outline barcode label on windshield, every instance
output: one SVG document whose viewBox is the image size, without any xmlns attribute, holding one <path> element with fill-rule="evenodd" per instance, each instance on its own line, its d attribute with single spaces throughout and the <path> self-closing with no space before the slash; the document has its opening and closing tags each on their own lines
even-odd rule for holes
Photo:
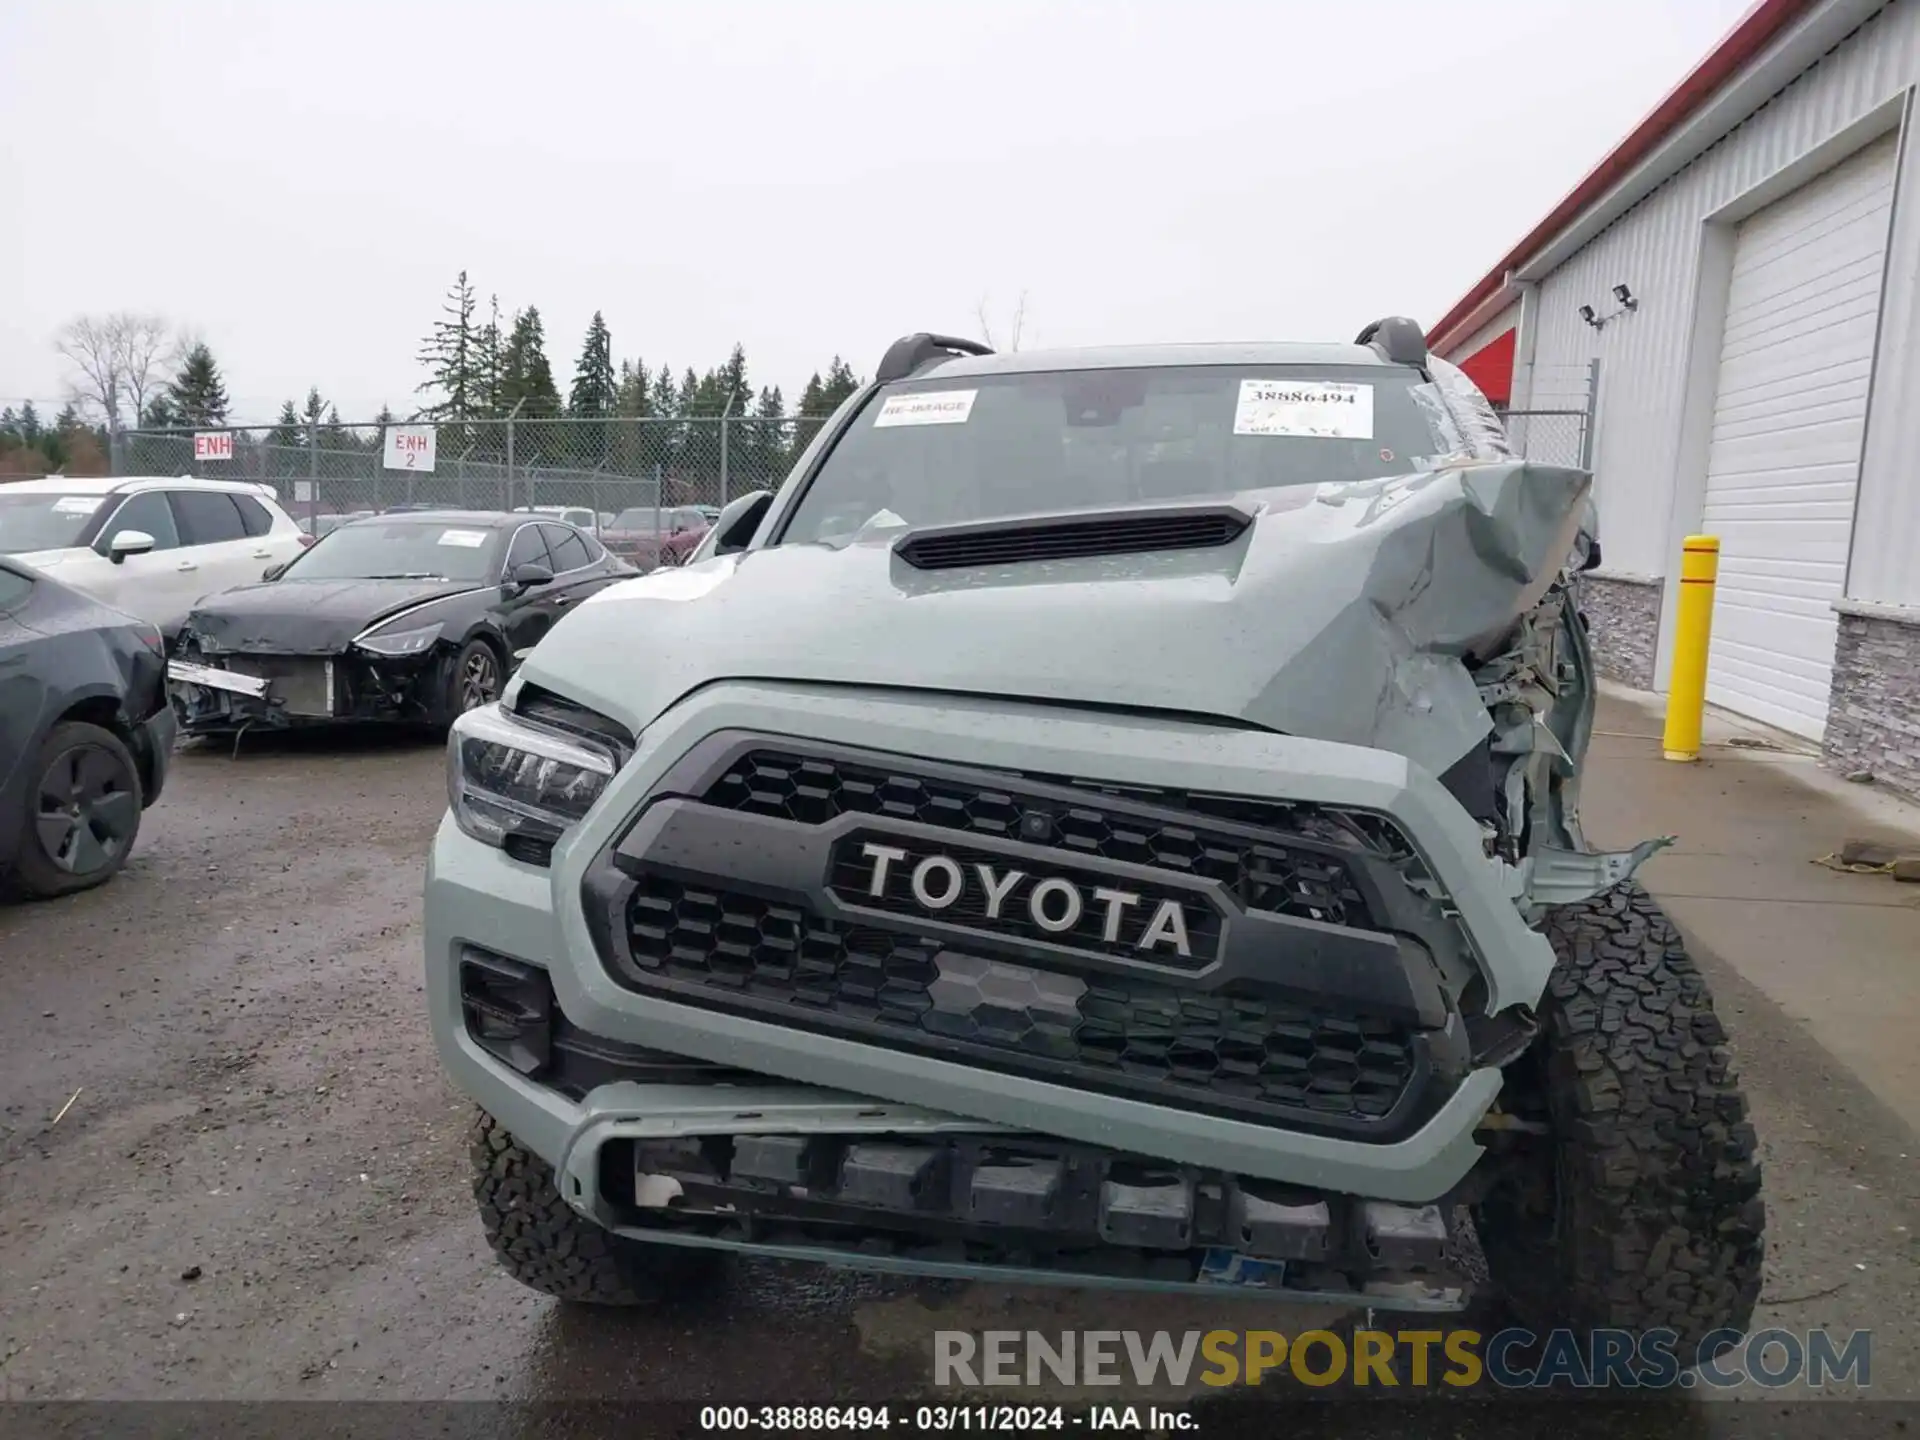
<svg viewBox="0 0 1920 1440">
<path fill-rule="evenodd" d="M 1354 383 L 1248 379 L 1242 381 L 1234 421 L 1235 435 L 1331 438 L 1369 440 L 1373 438 L 1373 386 Z"/>
</svg>

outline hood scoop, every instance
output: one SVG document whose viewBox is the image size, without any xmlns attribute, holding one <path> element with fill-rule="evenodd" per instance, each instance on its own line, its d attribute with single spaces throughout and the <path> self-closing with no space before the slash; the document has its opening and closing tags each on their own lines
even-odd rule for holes
<svg viewBox="0 0 1920 1440">
<path fill-rule="evenodd" d="M 1252 522 L 1251 513 L 1230 504 L 1170 505 L 1011 518 L 920 528 L 902 537 L 893 548 L 903 561 L 925 571 L 1224 546 L 1236 540 Z"/>
</svg>

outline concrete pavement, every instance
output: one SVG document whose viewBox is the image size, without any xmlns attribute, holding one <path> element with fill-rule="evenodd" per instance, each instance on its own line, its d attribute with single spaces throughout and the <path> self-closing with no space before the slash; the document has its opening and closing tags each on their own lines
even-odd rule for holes
<svg viewBox="0 0 1920 1440">
<path fill-rule="evenodd" d="M 1674 834 L 1678 842 L 1649 862 L 1640 875 L 1692 942 L 1723 960 L 1800 1023 L 1910 1127 L 1920 1132 L 1920 886 L 1823 867 L 1818 860 L 1836 854 L 1849 838 L 1880 840 L 1920 852 L 1920 807 L 1837 777 L 1818 765 L 1815 751 L 1790 737 L 1710 711 L 1701 760 L 1679 764 L 1661 758 L 1662 697 L 1610 685 L 1602 698 L 1582 806 L 1590 841 L 1622 848 L 1654 834 Z"/>
<path fill-rule="evenodd" d="M 1754 1328 L 1873 1330 L 1873 1380 L 1870 1389 L 1837 1392 L 1849 1398 L 1920 1399 L 1920 1209 L 1920 888 L 1882 876 L 1841 873 L 1814 863 L 1855 837 L 1920 847 L 1920 809 L 1830 774 L 1803 743 L 1710 711 L 1701 761 L 1681 765 L 1661 758 L 1661 698 L 1610 686 L 1603 696 L 1582 803 L 1589 839 L 1618 848 L 1659 833 L 1678 837 L 1639 874 L 1677 922 L 1713 989 L 1744 1078 L 1761 1147 L 1769 1225 L 1766 1281 Z M 1713 1398 L 1757 1398 L 1750 1392 L 1722 1392 Z"/>
</svg>

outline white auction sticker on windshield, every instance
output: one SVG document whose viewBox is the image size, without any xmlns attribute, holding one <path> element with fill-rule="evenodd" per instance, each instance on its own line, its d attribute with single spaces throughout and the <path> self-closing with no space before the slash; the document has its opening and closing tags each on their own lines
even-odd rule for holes
<svg viewBox="0 0 1920 1440">
<path fill-rule="evenodd" d="M 885 400 L 873 423 L 874 428 L 920 425 L 958 424 L 967 422 L 977 394 L 977 390 L 963 390 L 890 396 Z"/>
<path fill-rule="evenodd" d="M 437 544 L 465 548 L 479 548 L 485 544 L 487 539 L 487 532 L 474 530 L 447 530 L 442 532 Z"/>
<path fill-rule="evenodd" d="M 1250 379 L 1242 380 L 1234 421 L 1234 435 L 1256 436 L 1309 437 L 1369 440 L 1373 438 L 1373 386 L 1365 384 L 1332 382 Z"/>
<path fill-rule="evenodd" d="M 102 497 L 88 496 L 64 496 L 55 501 L 53 508 L 55 513 L 66 515 L 91 515 L 100 505 Z"/>
</svg>

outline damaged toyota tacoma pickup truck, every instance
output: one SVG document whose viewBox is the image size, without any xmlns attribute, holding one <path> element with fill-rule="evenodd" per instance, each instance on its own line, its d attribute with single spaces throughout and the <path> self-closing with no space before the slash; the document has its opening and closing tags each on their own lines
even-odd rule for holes
<svg viewBox="0 0 1920 1440">
<path fill-rule="evenodd" d="M 1577 583 L 1599 552 L 1588 473 L 1517 459 L 1484 396 L 1405 319 L 1387 319 L 1346 345 L 1256 344 L 1001 354 L 947 336 L 906 336 L 807 448 L 782 488 L 728 506 L 711 558 L 596 593 L 552 629 L 497 702 L 460 716 L 449 739 L 450 812 L 435 839 L 425 896 L 426 970 L 436 1044 L 455 1083 L 477 1102 L 471 1174 L 486 1236 L 512 1275 L 561 1299 L 631 1305 L 676 1294 L 728 1251 L 947 1277 L 1257 1296 L 1440 1313 L 1491 1300 L 1534 1324 L 1672 1329 L 1684 1345 L 1749 1320 L 1761 1280 L 1763 1216 L 1755 1140 L 1710 995 L 1671 924 L 1631 876 L 1663 840 L 1604 854 L 1583 841 L 1576 805 L 1595 699 Z"/>
</svg>

